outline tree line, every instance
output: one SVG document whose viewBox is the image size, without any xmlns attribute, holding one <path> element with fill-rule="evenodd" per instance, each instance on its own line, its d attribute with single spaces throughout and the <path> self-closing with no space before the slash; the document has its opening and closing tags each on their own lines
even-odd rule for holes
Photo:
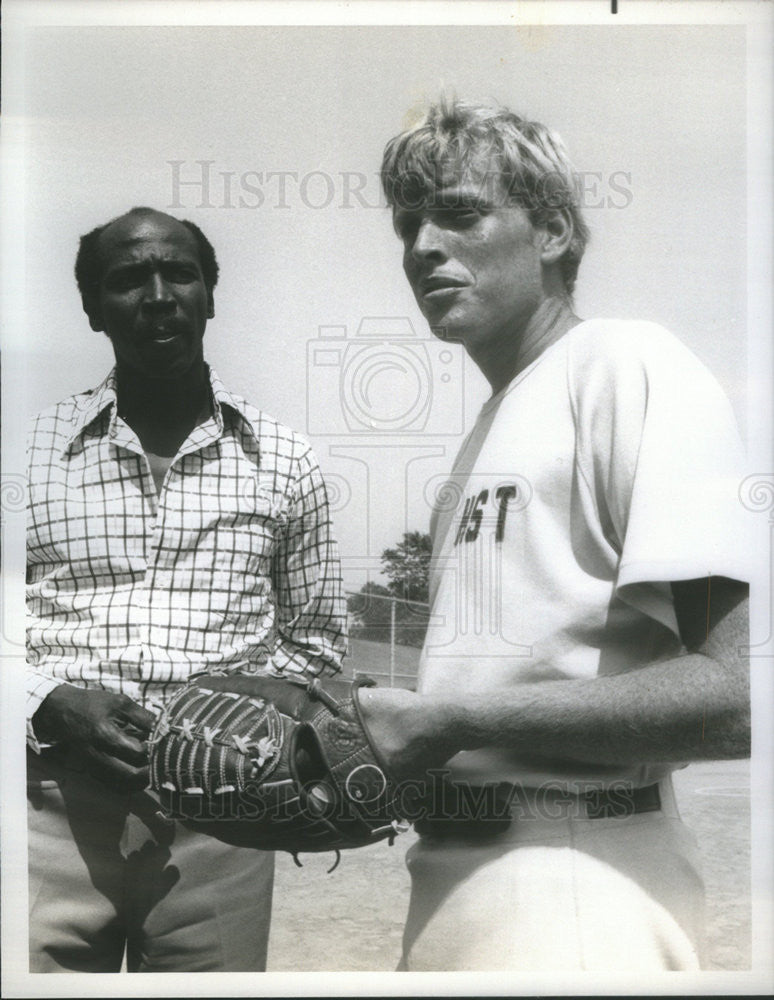
<svg viewBox="0 0 774 1000">
<path fill-rule="evenodd" d="M 430 534 L 415 531 L 405 533 L 395 547 L 385 549 L 381 556 L 383 571 L 389 582 L 386 586 L 373 582 L 366 583 L 357 594 L 351 595 L 347 601 L 350 614 L 350 631 L 353 636 L 374 641 L 389 642 L 394 614 L 395 640 L 398 644 L 419 647 L 423 644 L 429 614 L 427 605 L 428 593 L 429 566 L 432 547 Z"/>
</svg>

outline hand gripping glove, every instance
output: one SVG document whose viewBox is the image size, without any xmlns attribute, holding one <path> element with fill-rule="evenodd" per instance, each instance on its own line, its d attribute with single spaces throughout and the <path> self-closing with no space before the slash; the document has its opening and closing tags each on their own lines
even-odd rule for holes
<svg viewBox="0 0 774 1000">
<path fill-rule="evenodd" d="M 151 783 L 167 816 L 187 821 L 189 826 L 229 843 L 265 850 L 284 850 L 296 854 L 358 847 L 393 838 L 406 828 L 396 810 L 397 788 L 368 734 L 359 710 L 356 692 L 362 686 L 374 686 L 373 679 L 362 677 L 355 681 L 248 674 L 201 675 L 178 692 L 162 710 L 149 740 Z"/>
</svg>

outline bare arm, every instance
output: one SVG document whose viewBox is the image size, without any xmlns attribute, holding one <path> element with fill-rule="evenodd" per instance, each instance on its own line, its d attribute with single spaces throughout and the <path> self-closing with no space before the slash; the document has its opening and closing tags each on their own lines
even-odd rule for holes
<svg viewBox="0 0 774 1000">
<path fill-rule="evenodd" d="M 601 764 L 622 764 L 744 757 L 749 753 L 749 696 L 747 664 L 739 649 L 747 642 L 747 587 L 733 580 L 714 578 L 673 584 L 675 608 L 687 654 L 624 674 L 584 680 L 548 681 L 485 693 L 462 704 L 450 697 L 442 699 L 395 690 L 364 690 L 360 700 L 375 738 L 398 773 L 410 776 L 442 763 L 459 751 L 494 745 L 505 746 L 529 756 Z"/>
</svg>

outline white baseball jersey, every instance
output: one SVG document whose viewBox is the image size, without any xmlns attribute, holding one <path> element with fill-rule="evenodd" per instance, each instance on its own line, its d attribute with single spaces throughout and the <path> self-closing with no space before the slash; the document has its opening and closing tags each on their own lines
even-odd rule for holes
<svg viewBox="0 0 774 1000">
<path fill-rule="evenodd" d="M 709 371 L 671 333 L 652 323 L 598 319 L 580 323 L 550 347 L 485 405 L 458 455 L 441 505 L 432 518 L 434 549 L 430 584 L 431 620 L 421 660 L 418 689 L 424 693 L 481 692 L 554 679 L 573 679 L 625 672 L 679 654 L 681 645 L 668 582 L 717 575 L 745 580 L 749 569 L 745 514 L 737 493 L 743 476 L 742 451 L 730 405 Z M 557 760 L 548 765 L 506 748 L 492 747 L 458 754 L 450 763 L 454 778 L 476 781 L 502 780 L 536 784 L 559 779 L 631 781 L 640 786 L 660 779 L 672 766 L 612 767 Z"/>
</svg>

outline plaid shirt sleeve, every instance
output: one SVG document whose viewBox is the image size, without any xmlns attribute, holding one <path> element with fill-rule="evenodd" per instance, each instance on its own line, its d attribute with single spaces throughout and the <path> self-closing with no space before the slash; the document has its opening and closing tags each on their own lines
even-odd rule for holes
<svg viewBox="0 0 774 1000">
<path fill-rule="evenodd" d="M 49 745 L 38 741 L 32 723 L 33 717 L 48 694 L 63 683 L 62 679 L 35 668 L 28 663 L 26 670 L 26 733 L 28 746 L 38 754 L 43 747 Z M 28 455 L 32 452 L 40 417 L 35 417 L 28 428 L 27 443 Z M 28 507 L 28 524 L 30 518 L 29 505 Z"/>
<path fill-rule="evenodd" d="M 277 644 L 272 655 L 272 668 L 278 672 L 335 673 L 341 671 L 341 661 L 346 652 L 345 622 L 346 616 L 337 546 L 333 536 L 325 483 L 311 449 L 307 448 L 300 457 L 298 477 L 294 485 L 292 504 L 278 539 L 273 561 L 273 576 L 277 606 Z"/>
</svg>

